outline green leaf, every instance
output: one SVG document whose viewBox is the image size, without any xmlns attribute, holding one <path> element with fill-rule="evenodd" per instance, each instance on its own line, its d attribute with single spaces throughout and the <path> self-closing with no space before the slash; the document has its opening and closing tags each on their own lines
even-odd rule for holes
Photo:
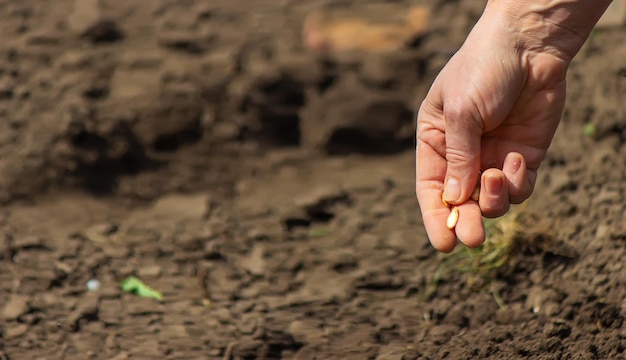
<svg viewBox="0 0 626 360">
<path fill-rule="evenodd" d="M 315 238 L 322 237 L 330 233 L 330 229 L 326 227 L 318 227 L 310 230 L 309 235 L 311 237 Z"/>
<path fill-rule="evenodd" d="M 139 279 L 132 276 L 127 278 L 121 283 L 121 287 L 124 292 L 130 293 L 134 293 L 138 296 L 146 298 L 152 298 L 158 300 L 163 300 L 163 295 L 159 292 L 151 288 L 145 284 Z"/>
<path fill-rule="evenodd" d="M 593 137 L 596 133 L 596 128 L 595 124 L 591 123 L 588 123 L 583 126 L 583 134 L 589 137 Z"/>
</svg>

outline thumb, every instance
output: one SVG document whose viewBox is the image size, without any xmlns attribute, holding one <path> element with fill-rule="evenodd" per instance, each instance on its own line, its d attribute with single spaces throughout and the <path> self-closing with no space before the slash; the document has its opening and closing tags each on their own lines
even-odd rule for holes
<svg viewBox="0 0 626 360">
<path fill-rule="evenodd" d="M 469 199 L 476 186 L 480 173 L 481 143 L 481 139 L 483 132 L 483 122 L 481 117 L 476 115 L 471 111 L 444 111 L 445 123 L 446 158 L 447 164 L 446 176 L 444 185 L 443 200 L 451 204 L 458 205 Z"/>
</svg>

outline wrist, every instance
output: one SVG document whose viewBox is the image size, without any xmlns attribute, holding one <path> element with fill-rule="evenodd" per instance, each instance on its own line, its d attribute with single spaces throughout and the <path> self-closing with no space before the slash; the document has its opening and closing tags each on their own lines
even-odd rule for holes
<svg viewBox="0 0 626 360">
<path fill-rule="evenodd" d="M 489 0 L 482 18 L 498 18 L 507 24 L 507 28 L 518 49 L 535 53 L 549 53 L 569 63 L 578 52 L 590 34 L 593 28 L 612 0 Z"/>
</svg>

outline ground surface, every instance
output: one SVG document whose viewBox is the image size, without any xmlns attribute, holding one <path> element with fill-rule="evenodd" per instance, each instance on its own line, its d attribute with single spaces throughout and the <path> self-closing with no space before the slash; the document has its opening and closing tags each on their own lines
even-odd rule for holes
<svg viewBox="0 0 626 360">
<path fill-rule="evenodd" d="M 305 17 L 322 4 L 318 1 L 230 1 L 0 0 L 0 220 L 0 359 L 474 359 L 478 358 L 619 359 L 626 346 L 626 230 L 625 213 L 626 133 L 626 73 L 626 30 L 613 28 L 596 32 L 571 67 L 567 110 L 534 195 L 523 212 L 532 215 L 522 229 L 526 239 L 543 246 L 522 246 L 511 265 L 501 269 L 484 288 L 468 287 L 467 274 L 450 272 L 433 288 L 433 278 L 443 259 L 430 248 L 423 230 L 413 190 L 412 115 L 435 74 L 459 45 L 481 11 L 481 1 L 426 2 L 434 9 L 427 33 L 384 55 L 370 53 L 321 59 L 303 48 L 301 33 Z M 403 0 L 380 8 L 375 1 L 334 1 L 331 10 L 369 18 L 400 18 L 412 3 Z M 133 274 L 164 294 L 162 303 L 121 292 L 118 282 Z M 90 293 L 85 285 L 90 278 L 100 280 L 101 288 Z M 538 223 L 548 224 L 548 232 L 535 230 Z"/>
</svg>

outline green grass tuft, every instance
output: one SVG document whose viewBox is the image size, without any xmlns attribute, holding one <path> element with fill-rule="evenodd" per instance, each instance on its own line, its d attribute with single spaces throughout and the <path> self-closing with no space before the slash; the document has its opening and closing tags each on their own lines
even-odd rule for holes
<svg viewBox="0 0 626 360">
<path fill-rule="evenodd" d="M 473 249 L 460 245 L 450 254 L 441 255 L 442 259 L 424 296 L 429 298 L 435 293 L 438 285 L 443 279 L 456 272 L 463 273 L 469 286 L 476 289 L 482 288 L 490 284 L 495 280 L 498 270 L 510 263 L 517 247 L 517 242 L 520 236 L 520 225 L 518 221 L 520 212 L 517 208 L 502 217 L 495 219 L 485 219 L 484 223 L 486 235 L 486 239 L 483 245 Z"/>
</svg>

